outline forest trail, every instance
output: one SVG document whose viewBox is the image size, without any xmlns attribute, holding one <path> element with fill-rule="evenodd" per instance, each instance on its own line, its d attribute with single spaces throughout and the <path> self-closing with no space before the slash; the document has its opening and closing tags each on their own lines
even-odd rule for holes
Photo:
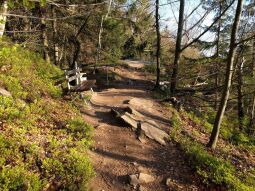
<svg viewBox="0 0 255 191">
<path fill-rule="evenodd" d="M 137 106 L 132 105 L 135 109 L 144 114 L 147 118 L 155 121 L 165 132 L 169 133 L 170 129 L 170 123 L 171 113 L 163 107 L 151 97 L 148 91 L 154 86 L 151 81 L 147 79 L 146 74 L 137 68 L 141 68 L 142 62 L 137 67 L 133 61 L 129 68 L 117 67 L 115 70 L 111 69 L 116 75 L 124 77 L 120 80 L 114 82 L 112 86 L 107 88 L 102 88 L 93 95 L 90 107 L 82 111 L 85 120 L 90 123 L 95 127 L 94 137 L 95 143 L 93 149 L 89 151 L 89 155 L 93 164 L 97 175 L 90 184 L 91 190 L 99 191 L 144 190 L 151 190 L 155 191 L 168 190 L 202 190 L 197 182 L 193 171 L 189 166 L 182 153 L 174 143 L 168 142 L 166 146 L 161 145 L 152 140 L 146 139 L 146 143 L 142 143 L 138 140 L 135 132 L 128 126 L 117 121 L 111 112 L 111 108 L 120 108 L 127 107 L 128 101 L 135 98 L 138 104 Z M 153 182 L 141 185 L 140 188 L 129 185 L 129 175 L 135 174 L 140 172 L 148 174 L 156 178 Z M 169 183 L 170 187 L 165 184 L 168 177 L 170 181 Z"/>
</svg>

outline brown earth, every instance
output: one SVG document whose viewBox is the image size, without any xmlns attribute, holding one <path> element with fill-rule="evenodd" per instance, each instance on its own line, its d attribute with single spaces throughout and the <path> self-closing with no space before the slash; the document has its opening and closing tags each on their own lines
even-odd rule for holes
<svg viewBox="0 0 255 191">
<path fill-rule="evenodd" d="M 156 191 L 167 190 L 206 190 L 199 181 L 185 156 L 175 143 L 168 141 L 166 146 L 161 145 L 152 140 L 146 139 L 146 143 L 141 143 L 137 138 L 136 134 L 131 128 L 117 120 L 114 117 L 110 112 L 111 108 L 119 109 L 128 106 L 128 101 L 136 97 L 133 107 L 149 119 L 155 121 L 162 129 L 168 133 L 171 131 L 170 121 L 171 119 L 171 113 L 167 110 L 158 102 L 150 96 L 149 90 L 153 88 L 153 84 L 144 73 L 135 67 L 133 61 L 129 69 L 119 67 L 111 71 L 115 73 L 119 76 L 118 80 L 111 82 L 111 86 L 107 87 L 99 85 L 91 100 L 91 106 L 82 110 L 84 119 L 95 127 L 94 138 L 95 141 L 94 148 L 89 151 L 89 155 L 93 164 L 97 175 L 90 183 L 90 190 L 101 191 L 108 191 L 135 190 L 139 189 L 129 184 L 128 175 L 144 172 L 153 176 L 155 181 L 143 185 L 140 189 Z M 166 185 L 166 178 L 170 178 L 170 187 Z"/>
</svg>

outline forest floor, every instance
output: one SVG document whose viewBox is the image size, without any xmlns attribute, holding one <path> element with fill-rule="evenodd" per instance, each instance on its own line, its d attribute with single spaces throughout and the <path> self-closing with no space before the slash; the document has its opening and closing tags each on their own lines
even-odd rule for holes
<svg viewBox="0 0 255 191">
<path fill-rule="evenodd" d="M 135 98 L 138 105 L 131 105 L 137 110 L 142 113 L 149 119 L 154 120 L 165 132 L 169 133 L 171 129 L 170 125 L 171 113 L 156 100 L 151 97 L 150 91 L 154 86 L 149 76 L 141 70 L 144 64 L 137 62 L 126 62 L 130 67 L 122 67 L 112 68 L 109 70 L 118 76 L 118 80 L 111 82 L 109 86 L 98 86 L 91 99 L 91 105 L 82 110 L 84 119 L 95 127 L 94 136 L 94 147 L 89 152 L 90 157 L 97 175 L 90 183 L 90 189 L 95 191 L 100 190 L 108 191 L 135 190 L 151 190 L 155 191 L 168 190 L 204 190 L 204 188 L 195 174 L 194 169 L 191 168 L 184 154 L 173 141 L 168 141 L 166 146 L 161 145 L 152 140 L 146 139 L 146 143 L 143 143 L 138 140 L 136 134 L 131 128 L 124 124 L 117 121 L 111 112 L 111 108 L 122 108 L 127 107 L 128 101 Z M 142 184 L 140 188 L 129 185 L 129 175 L 143 172 L 154 177 L 154 181 L 146 184 Z M 170 180 L 168 187 L 166 184 L 167 179 Z"/>
</svg>

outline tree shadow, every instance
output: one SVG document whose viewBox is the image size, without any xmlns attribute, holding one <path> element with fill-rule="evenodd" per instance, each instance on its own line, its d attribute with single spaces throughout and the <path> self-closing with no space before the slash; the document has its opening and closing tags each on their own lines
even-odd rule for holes
<svg viewBox="0 0 255 191">
<path fill-rule="evenodd" d="M 153 157 L 153 160 L 148 160 L 139 158 L 135 156 L 135 153 L 127 155 L 128 154 L 120 154 L 113 151 L 105 150 L 98 148 L 95 149 L 94 152 L 104 157 L 108 157 L 121 162 L 128 163 L 136 163 L 144 168 L 151 169 L 156 177 L 161 177 L 161 188 L 167 189 L 165 182 L 168 177 L 173 183 L 177 183 L 188 187 L 195 184 L 200 184 L 200 182 L 194 182 L 199 180 L 195 177 L 190 176 L 195 174 L 195 169 L 191 168 L 188 163 L 184 153 L 180 150 L 176 149 L 176 145 L 169 143 L 167 146 L 156 145 L 158 146 L 152 148 L 150 152 Z M 119 177 L 111 177 L 118 181 Z M 122 177 L 125 181 L 127 177 L 128 177 L 128 173 L 126 177 Z M 201 190 L 203 190 L 203 186 L 201 186 Z"/>
</svg>

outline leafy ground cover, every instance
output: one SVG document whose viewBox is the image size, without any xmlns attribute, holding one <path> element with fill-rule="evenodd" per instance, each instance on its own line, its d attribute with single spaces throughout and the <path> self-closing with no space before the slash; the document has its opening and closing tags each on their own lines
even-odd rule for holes
<svg viewBox="0 0 255 191">
<path fill-rule="evenodd" d="M 9 91 L 13 97 L 0 96 L 0 190 L 86 190 L 87 184 L 89 179 L 95 175 L 91 164 L 87 156 L 87 150 L 92 143 L 92 127 L 83 120 L 81 115 L 78 110 L 69 103 L 61 98 L 62 91 L 60 87 L 54 86 L 55 81 L 63 74 L 61 70 L 49 63 L 47 63 L 37 54 L 19 46 L 1 42 L 0 61 L 0 87 Z"/>
<path fill-rule="evenodd" d="M 211 117 L 198 117 L 193 114 L 195 113 L 188 113 L 184 111 L 180 113 L 175 111 L 172 120 L 172 125 L 173 129 L 171 132 L 171 138 L 179 144 L 181 149 L 184 150 L 187 156 L 190 160 L 191 165 L 193 166 L 197 173 L 202 178 L 204 183 L 209 184 L 213 184 L 218 185 L 222 188 L 228 190 L 241 190 L 245 191 L 254 190 L 255 188 L 254 168 L 247 169 L 241 168 L 233 162 L 233 155 L 235 155 L 231 149 L 225 151 L 222 148 L 217 151 L 211 151 L 210 149 L 206 148 L 205 144 L 201 141 L 202 134 L 207 134 L 208 137 L 211 128 L 211 124 L 207 121 Z M 221 146 L 231 148 L 231 144 L 234 147 L 238 147 L 237 142 L 243 146 L 243 139 L 239 140 L 239 138 L 234 141 L 236 142 L 231 141 L 231 137 L 234 137 L 234 132 L 231 131 L 231 128 L 227 129 L 224 125 L 221 137 L 224 141 L 221 140 Z M 189 119 L 192 119 L 192 133 L 190 134 L 185 127 L 190 123 Z M 219 150 L 223 150 L 221 153 Z M 245 163 L 249 161 L 244 161 Z"/>
</svg>

